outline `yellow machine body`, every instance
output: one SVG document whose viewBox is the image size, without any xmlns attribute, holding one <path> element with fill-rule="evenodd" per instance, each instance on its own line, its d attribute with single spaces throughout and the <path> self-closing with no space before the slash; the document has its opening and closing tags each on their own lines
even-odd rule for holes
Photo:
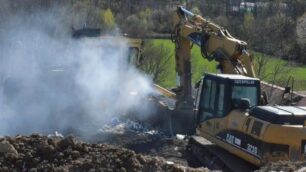
<svg viewBox="0 0 306 172">
<path fill-rule="evenodd" d="M 276 125 L 250 116 L 246 111 L 234 110 L 224 118 L 212 119 L 201 123 L 197 129 L 197 134 L 208 139 L 214 143 L 234 154 L 251 163 L 259 166 L 268 162 L 282 160 L 300 161 L 305 160 L 306 155 L 304 151 L 305 149 L 301 143 L 306 139 L 306 128 L 300 125 Z M 243 148 L 240 147 L 243 138 L 233 135 L 232 132 L 237 133 L 243 137 L 248 137 L 253 139 L 260 144 L 256 145 L 249 143 Z M 259 134 L 255 133 L 252 133 L 255 122 L 263 124 Z M 219 135 L 222 133 L 227 133 L 223 139 Z M 258 152 L 259 149 L 263 149 L 259 156 Z M 246 123 L 249 119 L 250 123 Z"/>
<path fill-rule="evenodd" d="M 214 74 L 206 74 L 201 84 L 197 97 L 195 113 L 197 120 L 197 125 L 196 134 L 209 140 L 224 149 L 255 165 L 259 166 L 268 162 L 281 160 L 300 161 L 305 160 L 306 154 L 306 127 L 304 126 L 306 119 L 306 107 L 286 106 L 258 106 L 260 99 L 260 82 L 257 78 L 252 78 L 240 75 Z"/>
</svg>

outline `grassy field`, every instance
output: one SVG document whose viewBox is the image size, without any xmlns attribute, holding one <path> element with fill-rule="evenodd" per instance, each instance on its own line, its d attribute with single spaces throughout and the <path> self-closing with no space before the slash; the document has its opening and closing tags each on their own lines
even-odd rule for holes
<svg viewBox="0 0 306 172">
<path fill-rule="evenodd" d="M 277 85 L 284 86 L 286 86 L 288 78 L 291 76 L 294 78 L 294 89 L 297 90 L 306 90 L 306 65 L 302 65 L 294 63 L 291 63 L 285 60 L 284 60 L 269 56 L 258 53 L 254 53 L 255 59 L 255 69 L 259 68 L 258 67 L 258 63 L 257 60 L 262 57 L 266 58 L 267 62 L 264 66 L 264 71 L 262 76 L 263 80 L 264 80 L 271 83 L 274 79 L 274 75 L 275 76 L 275 80 Z"/>
<path fill-rule="evenodd" d="M 265 58 L 267 62 L 264 66 L 262 75 L 265 81 L 270 82 L 274 80 L 273 78 L 275 77 L 275 80 L 278 85 L 285 86 L 287 82 L 289 76 L 293 76 L 295 81 L 294 88 L 296 90 L 306 90 L 306 65 L 302 65 L 290 64 L 286 61 L 275 58 L 258 53 L 254 54 L 255 61 L 255 65 L 257 64 L 256 61 L 261 57 Z M 194 46 L 191 53 L 192 57 L 192 77 L 193 83 L 197 82 L 205 72 L 209 72 L 214 73 L 216 72 L 216 61 L 210 61 L 210 62 L 202 57 L 200 51 L 200 47 Z M 158 83 L 165 87 L 174 87 L 176 82 L 174 51 L 174 44 L 169 40 L 154 40 L 154 45 L 161 46 L 167 49 L 172 53 L 172 57 L 171 61 L 172 61 L 169 65 L 168 76 L 165 81 Z"/>
</svg>

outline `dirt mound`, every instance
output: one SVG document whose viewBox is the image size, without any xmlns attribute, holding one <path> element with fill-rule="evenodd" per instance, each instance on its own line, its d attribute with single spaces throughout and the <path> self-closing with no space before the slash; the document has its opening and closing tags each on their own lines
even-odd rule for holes
<svg viewBox="0 0 306 172">
<path fill-rule="evenodd" d="M 267 171 L 284 171 L 288 172 L 292 171 L 302 172 L 306 171 L 306 162 L 296 162 L 282 161 L 278 161 L 280 162 L 269 163 L 266 165 L 260 168 L 261 169 L 256 171 L 258 172 Z"/>
<path fill-rule="evenodd" d="M 5 137 L 0 139 L 0 171 L 61 171 L 208 171 L 208 169 L 202 168 L 194 169 L 168 162 L 164 159 L 159 157 L 153 157 L 137 154 L 133 151 L 119 147 L 105 144 L 91 144 L 83 142 L 73 137 L 62 138 L 58 137 L 50 137 L 34 134 L 30 136 Z"/>
</svg>

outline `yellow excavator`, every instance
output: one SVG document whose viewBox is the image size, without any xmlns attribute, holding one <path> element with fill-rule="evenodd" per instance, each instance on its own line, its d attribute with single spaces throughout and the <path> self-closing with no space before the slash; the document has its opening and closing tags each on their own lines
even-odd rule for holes
<svg viewBox="0 0 306 172">
<path fill-rule="evenodd" d="M 294 161 L 305 160 L 306 154 L 306 107 L 267 105 L 263 105 L 261 98 L 260 80 L 255 77 L 253 66 L 252 57 L 248 52 L 246 43 L 231 36 L 227 30 L 187 10 L 182 7 L 178 7 L 174 19 L 174 33 L 172 37 L 175 44 L 175 50 L 176 70 L 179 77 L 179 83 L 178 87 L 175 91 L 176 95 L 176 105 L 171 115 L 171 127 L 174 133 L 183 133 L 187 134 L 196 133 L 190 138 L 189 145 L 191 150 L 196 156 L 201 161 L 209 167 L 214 169 L 234 171 L 246 171 L 250 170 L 250 165 L 259 166 L 272 161 L 287 160 Z M 192 43 L 199 46 L 204 57 L 210 60 L 214 60 L 219 63 L 218 68 L 221 74 L 212 74 L 208 73 L 204 75 L 202 80 L 199 82 L 196 95 L 193 97 L 193 92 L 191 78 L 191 53 Z M 241 159 L 246 160 L 245 164 L 241 163 Z"/>
<path fill-rule="evenodd" d="M 261 106 L 264 104 L 261 100 L 260 80 L 255 77 L 252 58 L 248 52 L 246 43 L 231 36 L 227 30 L 179 6 L 173 20 L 174 33 L 171 38 L 175 44 L 175 57 L 176 69 L 179 81 L 178 87 L 172 92 L 156 85 L 156 89 L 176 102 L 174 108 L 160 110 L 163 116 L 159 115 L 163 121 L 161 121 L 172 134 L 178 133 L 191 135 L 189 142 L 189 147 L 192 152 L 203 164 L 211 169 L 230 171 L 250 171 L 256 166 L 260 166 L 268 162 L 282 160 L 289 160 L 293 161 L 304 160 L 306 156 L 306 107 L 282 106 Z M 192 44 L 199 46 L 204 58 L 217 61 L 219 65 L 217 67 L 220 74 L 205 74 L 202 80 L 197 85 L 196 94 L 192 87 L 191 76 L 191 52 Z M 140 61 L 140 40 L 126 38 L 131 49 L 129 53 L 131 57 L 129 61 L 137 66 Z"/>
<path fill-rule="evenodd" d="M 122 36 L 114 35 L 104 35 L 102 34 L 100 29 L 96 28 L 87 28 L 85 27 L 80 29 L 76 29 L 72 28 L 72 38 L 77 39 L 83 38 L 87 39 L 91 39 L 96 41 L 100 40 L 101 42 L 105 42 L 109 44 L 108 46 L 114 47 L 118 46 L 118 44 L 122 43 L 126 44 L 126 45 L 128 49 L 127 55 L 127 60 L 128 64 L 132 64 L 136 67 L 140 65 L 141 59 L 141 50 L 143 42 L 141 39 L 128 37 L 127 35 L 120 35 Z"/>
</svg>

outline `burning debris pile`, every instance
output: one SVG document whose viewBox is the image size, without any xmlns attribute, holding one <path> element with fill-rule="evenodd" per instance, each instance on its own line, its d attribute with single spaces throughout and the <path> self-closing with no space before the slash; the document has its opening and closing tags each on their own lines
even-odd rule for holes
<svg viewBox="0 0 306 172">
<path fill-rule="evenodd" d="M 122 116 L 121 118 L 113 118 L 111 123 L 108 123 L 104 125 L 90 138 L 89 139 L 90 142 L 99 143 L 104 143 L 113 144 L 125 147 L 130 147 L 127 145 L 133 145 L 139 143 L 139 144 L 148 142 L 152 142 L 159 139 L 167 137 L 165 134 L 160 131 L 153 129 L 152 127 L 146 126 L 142 123 L 131 120 Z"/>
<path fill-rule="evenodd" d="M 30 136 L 5 137 L 0 139 L 0 171 L 81 171 L 158 171 L 210 171 L 204 168 L 194 169 L 167 162 L 167 161 L 162 158 L 156 157 L 152 157 L 141 155 L 127 149 L 122 148 L 105 144 L 91 144 L 83 142 L 71 136 L 66 138 L 42 136 L 38 134 L 33 134 Z"/>
<path fill-rule="evenodd" d="M 169 161 L 185 166 L 198 167 L 199 165 L 198 161 L 192 157 L 191 153 L 186 148 L 188 143 L 188 139 L 182 135 L 177 135 L 177 137 L 172 137 L 164 133 L 149 126 L 145 126 L 144 124 L 127 119 L 123 118 L 114 118 L 112 124 L 107 124 L 98 130 L 97 134 L 92 137 L 89 141 L 93 143 L 105 143 L 120 146 L 134 151 L 137 153 L 145 154 L 146 155 L 163 157 Z"/>
</svg>

